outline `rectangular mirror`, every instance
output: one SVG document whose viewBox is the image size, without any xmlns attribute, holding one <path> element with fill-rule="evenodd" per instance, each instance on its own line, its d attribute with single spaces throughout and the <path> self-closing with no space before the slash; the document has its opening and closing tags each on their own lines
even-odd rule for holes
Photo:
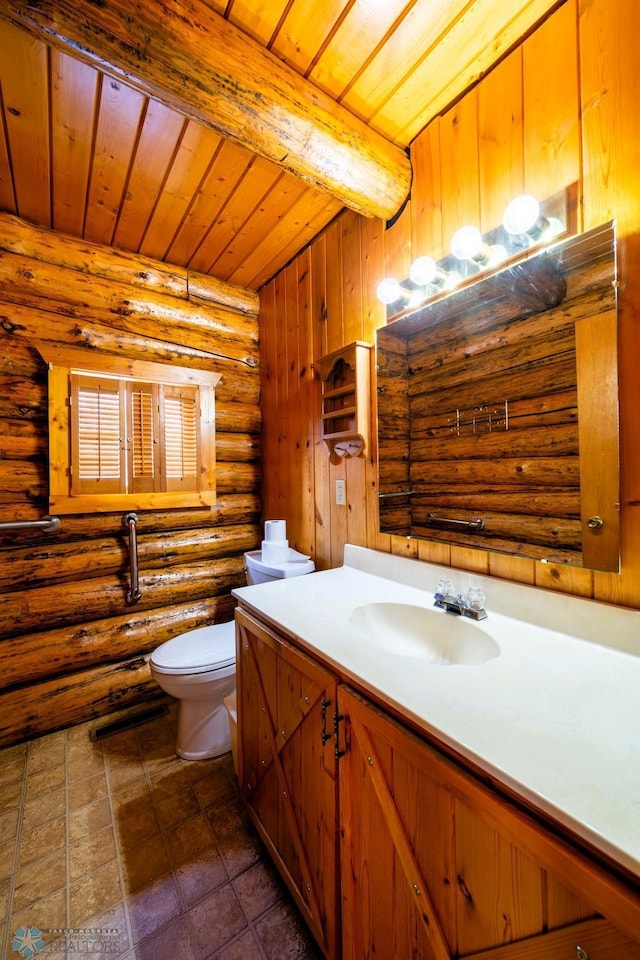
<svg viewBox="0 0 640 960">
<path fill-rule="evenodd" d="M 379 329 L 376 336 L 380 528 L 381 532 L 469 546 L 540 560 L 609 571 L 619 570 L 619 441 L 618 418 L 616 255 L 614 223 L 609 223 L 534 254 L 437 299 Z"/>
</svg>

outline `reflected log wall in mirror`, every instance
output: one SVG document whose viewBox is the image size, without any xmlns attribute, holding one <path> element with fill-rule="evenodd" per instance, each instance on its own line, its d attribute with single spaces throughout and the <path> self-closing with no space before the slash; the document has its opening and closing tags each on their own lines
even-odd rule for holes
<svg viewBox="0 0 640 960">
<path fill-rule="evenodd" d="M 386 533 L 459 544 L 552 562 L 617 572 L 619 563 L 619 471 L 615 230 L 612 222 L 556 245 L 394 320 L 377 332 L 377 371 L 380 529 Z"/>
</svg>

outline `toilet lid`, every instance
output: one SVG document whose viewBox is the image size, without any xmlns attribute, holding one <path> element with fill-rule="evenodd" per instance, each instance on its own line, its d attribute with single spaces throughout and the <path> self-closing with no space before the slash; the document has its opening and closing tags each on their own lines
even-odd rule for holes
<svg viewBox="0 0 640 960">
<path fill-rule="evenodd" d="M 234 665 L 236 656 L 235 641 L 235 624 L 233 620 L 225 623 L 204 626 L 181 634 L 160 645 L 152 654 L 150 659 L 152 666 L 160 672 L 175 674 L 184 673 L 198 673 L 215 670 Z"/>
</svg>

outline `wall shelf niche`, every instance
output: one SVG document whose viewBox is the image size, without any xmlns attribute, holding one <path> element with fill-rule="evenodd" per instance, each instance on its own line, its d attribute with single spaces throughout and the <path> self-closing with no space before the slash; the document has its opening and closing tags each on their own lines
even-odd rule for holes
<svg viewBox="0 0 640 960">
<path fill-rule="evenodd" d="M 317 371 L 322 381 L 322 422 L 323 438 L 331 453 L 337 457 L 365 456 L 370 457 L 370 394 L 372 345 L 361 341 L 356 341 L 320 358 L 316 363 Z"/>
</svg>

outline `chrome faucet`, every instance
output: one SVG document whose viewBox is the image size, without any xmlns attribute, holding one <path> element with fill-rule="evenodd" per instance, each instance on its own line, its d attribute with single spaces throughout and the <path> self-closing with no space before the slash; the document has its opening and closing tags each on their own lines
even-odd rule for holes
<svg viewBox="0 0 640 960">
<path fill-rule="evenodd" d="M 468 617 L 475 620 L 487 619 L 487 613 L 484 607 L 485 599 L 484 593 L 480 587 L 469 587 L 466 595 L 456 594 L 455 589 L 451 581 L 442 578 L 438 583 L 434 597 L 434 605 L 454 614 Z"/>
</svg>

